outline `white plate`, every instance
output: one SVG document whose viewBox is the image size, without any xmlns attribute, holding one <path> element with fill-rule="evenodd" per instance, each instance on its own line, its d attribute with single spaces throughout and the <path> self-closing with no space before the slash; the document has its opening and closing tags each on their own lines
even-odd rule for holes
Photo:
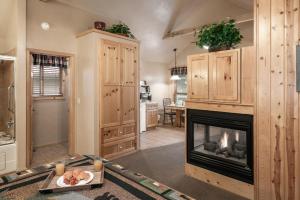
<svg viewBox="0 0 300 200">
<path fill-rule="evenodd" d="M 63 187 L 77 186 L 84 185 L 90 182 L 94 178 L 94 174 L 92 172 L 88 171 L 84 171 L 84 172 L 89 174 L 89 179 L 87 180 L 80 180 L 76 185 L 72 185 L 66 184 L 64 182 L 64 177 L 62 176 L 58 178 L 57 183 L 58 186 Z"/>
</svg>

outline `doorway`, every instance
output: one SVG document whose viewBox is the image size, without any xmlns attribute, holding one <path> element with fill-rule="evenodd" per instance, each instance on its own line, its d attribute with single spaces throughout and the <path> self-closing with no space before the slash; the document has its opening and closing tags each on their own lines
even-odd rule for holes
<svg viewBox="0 0 300 200">
<path fill-rule="evenodd" d="M 75 136 L 75 109 L 74 105 L 75 93 L 75 80 L 74 55 L 65 53 L 53 52 L 41 50 L 29 49 L 27 53 L 27 128 L 27 167 L 36 166 L 47 163 L 56 161 L 74 154 Z"/>
</svg>

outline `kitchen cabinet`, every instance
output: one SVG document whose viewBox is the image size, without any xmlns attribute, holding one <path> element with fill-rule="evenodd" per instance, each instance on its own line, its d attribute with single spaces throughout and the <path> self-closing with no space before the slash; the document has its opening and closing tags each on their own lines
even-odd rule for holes
<svg viewBox="0 0 300 200">
<path fill-rule="evenodd" d="M 210 92 L 211 96 L 211 100 L 222 101 L 239 101 L 239 96 L 240 74 L 240 64 L 239 53 L 240 53 L 239 49 L 235 49 L 237 50 L 233 50 L 218 52 L 214 53 L 210 55 L 210 62 L 211 66 L 210 71 L 211 88 Z"/>
<path fill-rule="evenodd" d="M 216 52 L 193 55 L 188 56 L 188 101 L 196 101 L 212 103 L 229 103 L 238 104 L 240 101 L 241 69 L 240 62 L 240 49 L 231 50 Z"/>
<path fill-rule="evenodd" d="M 153 102 L 148 102 L 150 103 L 146 103 L 146 127 L 147 129 L 154 128 L 158 125 L 158 104 Z"/>
<path fill-rule="evenodd" d="M 208 99 L 209 97 L 208 88 L 209 84 L 208 80 L 209 67 L 208 54 L 203 54 L 205 55 L 199 55 L 191 56 L 188 61 L 188 76 L 189 84 L 188 83 L 189 90 L 188 88 L 190 98 L 195 99 Z"/>
</svg>

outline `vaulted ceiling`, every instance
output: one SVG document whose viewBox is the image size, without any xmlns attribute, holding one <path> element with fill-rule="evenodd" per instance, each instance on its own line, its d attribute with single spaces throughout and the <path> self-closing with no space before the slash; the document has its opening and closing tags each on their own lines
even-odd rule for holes
<svg viewBox="0 0 300 200">
<path fill-rule="evenodd" d="M 245 15 L 252 16 L 252 0 L 166 0 L 83 0 L 60 0 L 71 5 L 88 11 L 98 15 L 107 17 L 124 22 L 129 26 L 134 34 L 141 42 L 141 55 L 143 60 L 147 60 L 157 62 L 169 63 L 173 56 L 172 49 L 176 47 L 179 53 L 183 50 L 194 44 L 190 43 L 196 40 L 192 34 L 166 39 L 162 39 L 167 32 L 215 22 L 225 19 L 229 17 L 234 18 L 238 18 Z M 252 30 L 251 25 L 242 25 L 241 30 L 245 36 L 245 40 L 251 40 L 252 34 Z"/>
<path fill-rule="evenodd" d="M 162 39 L 166 33 L 183 29 L 215 22 L 229 18 L 238 19 L 245 16 L 252 18 L 253 10 L 252 0 L 163 0 L 42 0 L 45 1 L 55 1 L 70 5 L 94 14 L 117 21 L 121 21 L 127 24 L 131 29 L 134 34 L 141 42 L 141 58 L 145 61 L 168 63 L 173 59 L 173 48 L 178 48 L 178 53 L 193 46 L 192 42 L 195 41 L 194 34 L 189 34 L 166 39 Z M 253 33 L 252 23 L 246 23 L 239 26 L 246 41 L 251 42 Z M 5 12 L 11 10 L 12 4 L 7 3 L 3 7 L 1 3 L 0 12 L 0 27 L 4 29 L 0 31 L 0 34 L 5 32 L 5 18 L 1 14 L 5 14 L 4 16 L 9 16 Z"/>
</svg>

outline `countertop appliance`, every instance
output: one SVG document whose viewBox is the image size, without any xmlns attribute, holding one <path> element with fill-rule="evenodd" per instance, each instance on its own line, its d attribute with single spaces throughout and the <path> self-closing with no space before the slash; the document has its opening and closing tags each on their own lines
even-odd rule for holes
<svg viewBox="0 0 300 200">
<path fill-rule="evenodd" d="M 150 89 L 150 86 L 146 84 L 148 83 L 145 81 L 140 81 L 140 100 L 143 102 L 147 101 L 151 101 L 152 97 Z"/>
</svg>

